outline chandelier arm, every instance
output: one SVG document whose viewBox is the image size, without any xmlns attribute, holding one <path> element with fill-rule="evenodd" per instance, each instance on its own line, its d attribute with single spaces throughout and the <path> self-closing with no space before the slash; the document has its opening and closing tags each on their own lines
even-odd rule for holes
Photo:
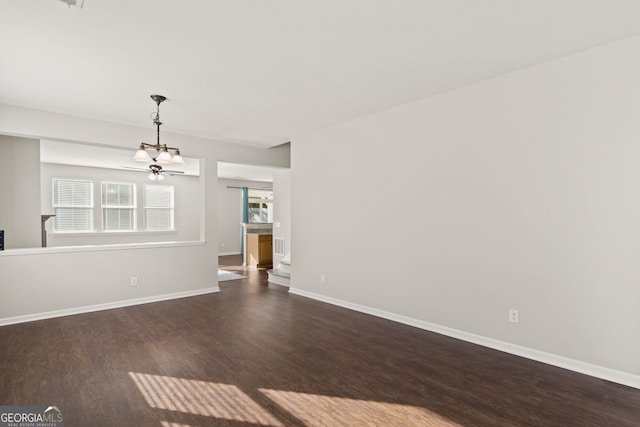
<svg viewBox="0 0 640 427">
<path fill-rule="evenodd" d="M 149 148 L 154 148 L 158 150 L 160 150 L 164 148 L 164 144 L 152 144 L 141 142 L 142 145 Z M 177 150 L 180 148 L 175 147 L 171 147 L 167 146 L 166 149 L 169 150 Z"/>
<path fill-rule="evenodd" d="M 154 148 L 158 150 L 165 148 L 164 145 L 165 144 L 152 144 L 141 142 L 141 145 L 148 148 Z M 171 147 L 167 146 L 166 149 L 169 150 L 179 150 L 179 148 L 175 147 Z"/>
</svg>

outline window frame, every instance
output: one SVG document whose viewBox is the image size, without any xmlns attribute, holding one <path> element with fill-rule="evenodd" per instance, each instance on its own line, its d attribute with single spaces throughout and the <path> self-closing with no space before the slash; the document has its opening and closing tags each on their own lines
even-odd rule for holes
<svg viewBox="0 0 640 427">
<path fill-rule="evenodd" d="M 142 203 L 143 215 L 143 223 L 144 231 L 149 233 L 160 232 L 171 232 L 176 231 L 175 222 L 175 185 L 147 184 L 143 184 L 143 199 Z M 156 206 L 147 206 L 147 187 L 165 188 L 170 190 L 170 206 L 166 207 Z M 149 229 L 148 213 L 151 210 L 168 210 L 169 214 L 170 228 L 159 228 Z"/>
<path fill-rule="evenodd" d="M 262 223 L 271 223 L 273 220 L 273 189 L 249 189 L 248 194 L 248 203 L 249 223 L 261 224 Z M 259 220 L 257 221 L 253 218 L 257 216 Z"/>
<path fill-rule="evenodd" d="M 60 178 L 54 177 L 51 181 L 52 188 L 51 197 L 51 205 L 55 216 L 54 217 L 52 228 L 52 233 L 57 234 L 66 234 L 64 233 L 74 234 L 95 233 L 94 210 L 95 202 L 94 193 L 94 184 L 93 180 L 68 178 Z M 69 205 L 56 203 L 56 200 L 60 201 L 60 191 L 56 191 L 56 182 L 77 183 L 83 183 L 88 185 L 89 202 L 85 205 L 79 204 L 77 205 L 73 204 Z M 86 229 L 59 229 L 61 218 L 58 209 L 84 210 L 88 211 L 89 224 L 90 228 Z"/>
<path fill-rule="evenodd" d="M 105 233 L 130 233 L 138 231 L 137 226 L 137 185 L 133 182 L 127 182 L 106 180 L 100 182 L 101 196 L 100 200 L 101 204 L 101 216 L 102 226 L 101 231 Z M 131 187 L 132 201 L 132 205 L 105 205 L 105 185 L 129 186 Z M 132 229 L 107 229 L 107 222 L 105 216 L 106 210 L 131 210 L 131 220 Z"/>
</svg>

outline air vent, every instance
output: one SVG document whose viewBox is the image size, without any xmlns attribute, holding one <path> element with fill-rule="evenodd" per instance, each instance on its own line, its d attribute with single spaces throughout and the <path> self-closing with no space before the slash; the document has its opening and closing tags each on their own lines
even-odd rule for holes
<svg viewBox="0 0 640 427">
<path fill-rule="evenodd" d="M 274 245 L 273 249 L 274 251 L 274 255 L 285 255 L 284 250 L 284 243 L 285 239 L 283 238 L 274 238 Z"/>
</svg>

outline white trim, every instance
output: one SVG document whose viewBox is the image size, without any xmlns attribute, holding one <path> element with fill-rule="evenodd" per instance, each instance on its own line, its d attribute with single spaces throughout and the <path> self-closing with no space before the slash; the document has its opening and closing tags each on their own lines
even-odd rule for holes
<svg viewBox="0 0 640 427">
<path fill-rule="evenodd" d="M 241 255 L 241 252 L 219 252 L 218 255 L 219 256 L 240 255 Z"/>
<path fill-rule="evenodd" d="M 273 273 L 269 271 L 268 274 L 268 282 L 274 284 L 286 287 L 290 287 L 290 278 L 288 277 L 281 276 L 275 273 Z"/>
<path fill-rule="evenodd" d="M 420 320 L 397 314 L 349 302 L 294 288 L 290 288 L 289 292 L 298 295 L 356 311 L 387 319 L 479 345 L 522 357 L 573 371 L 613 382 L 640 389 L 640 376 L 580 361 L 549 353 L 470 333 Z"/>
<path fill-rule="evenodd" d="M 141 249 L 193 246 L 198 246 L 205 245 L 206 241 L 174 241 L 170 242 L 157 242 L 137 243 L 117 244 L 95 245 L 73 246 L 48 247 L 44 248 L 9 249 L 0 252 L 0 256 L 31 255 L 40 254 L 84 252 L 118 250 Z"/>
<path fill-rule="evenodd" d="M 22 323 L 59 317 L 111 309 L 156 302 L 219 292 L 220 290 L 218 286 L 194 290 L 154 296 L 114 302 L 73 308 L 33 314 L 18 316 L 0 319 L 0 326 Z"/>
<path fill-rule="evenodd" d="M 276 287 L 281 287 L 289 289 L 289 285 L 287 284 L 280 283 L 272 281 L 267 282 L 271 285 L 278 286 Z"/>
<path fill-rule="evenodd" d="M 199 173 L 198 180 L 200 192 L 200 240 L 204 242 L 206 239 L 206 208 L 207 194 L 206 190 L 205 169 L 205 159 L 200 157 L 198 166 L 199 168 Z M 217 161 L 214 164 L 217 169 L 217 163 Z M 217 186 L 213 188 L 217 188 Z"/>
<path fill-rule="evenodd" d="M 73 237 L 89 237 L 109 235 L 109 236 L 116 235 L 124 235 L 128 236 L 135 235 L 143 235 L 147 236 L 151 235 L 160 234 L 166 235 L 167 234 L 176 234 L 179 232 L 175 230 L 147 231 L 139 230 L 134 231 L 104 231 L 82 232 L 51 232 L 47 234 L 50 236 Z"/>
</svg>

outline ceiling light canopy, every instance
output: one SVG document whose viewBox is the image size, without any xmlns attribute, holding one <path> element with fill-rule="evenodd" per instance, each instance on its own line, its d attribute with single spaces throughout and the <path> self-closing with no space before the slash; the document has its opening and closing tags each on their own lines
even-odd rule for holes
<svg viewBox="0 0 640 427">
<path fill-rule="evenodd" d="M 84 0 L 60 0 L 64 3 L 68 5 L 68 7 L 74 6 L 78 8 L 82 8 L 83 6 Z"/>
<path fill-rule="evenodd" d="M 160 125 L 162 125 L 159 114 L 159 107 L 162 102 L 166 100 L 166 97 L 159 95 L 151 95 L 151 98 L 157 103 L 157 110 L 152 116 L 153 122 L 157 130 L 157 139 L 156 144 L 141 143 L 133 158 L 136 162 L 152 162 L 162 164 L 184 164 L 184 160 L 180 153 L 179 148 L 169 147 L 165 144 L 160 144 Z M 151 157 L 146 150 L 148 147 L 156 150 L 157 154 L 155 158 Z M 170 150 L 174 151 L 173 155 L 168 151 Z M 157 172 L 155 176 L 159 176 Z"/>
</svg>

